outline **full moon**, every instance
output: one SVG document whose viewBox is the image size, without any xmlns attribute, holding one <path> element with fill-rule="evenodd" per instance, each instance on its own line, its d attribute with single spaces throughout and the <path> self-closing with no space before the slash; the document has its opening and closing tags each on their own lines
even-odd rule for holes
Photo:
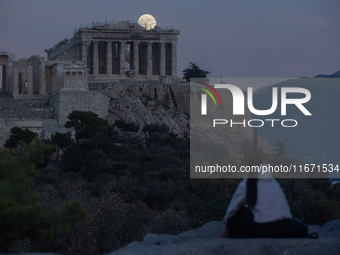
<svg viewBox="0 0 340 255">
<path fill-rule="evenodd" d="M 154 17 L 152 15 L 148 14 L 145 14 L 141 16 L 138 20 L 138 24 L 145 28 L 147 29 L 145 30 L 150 30 L 154 28 L 156 25 L 156 21 Z"/>
</svg>

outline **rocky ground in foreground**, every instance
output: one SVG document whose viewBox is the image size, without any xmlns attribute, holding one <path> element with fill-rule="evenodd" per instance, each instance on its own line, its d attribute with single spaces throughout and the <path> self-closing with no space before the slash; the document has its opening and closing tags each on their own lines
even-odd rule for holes
<svg viewBox="0 0 340 255">
<path fill-rule="evenodd" d="M 198 255 L 205 255 L 209 254 L 214 255 L 230 254 L 245 255 L 267 254 L 284 255 L 297 254 L 305 255 L 314 254 L 319 255 L 323 254 L 332 255 L 340 254 L 340 219 L 329 222 L 322 226 L 309 226 L 309 230 L 317 232 L 320 238 L 316 239 L 307 238 L 275 239 L 266 238 L 256 239 L 224 239 L 218 238 L 223 223 L 218 221 L 210 222 L 200 228 L 184 232 L 178 235 L 169 235 L 165 234 L 157 235 L 148 233 L 141 242 L 133 242 L 117 251 L 111 253 L 108 255 L 168 255 L 172 254 L 181 255 L 191 254 Z"/>
<path fill-rule="evenodd" d="M 279 239 L 268 238 L 248 239 L 220 239 L 219 235 L 224 222 L 218 221 L 210 222 L 199 228 L 187 231 L 177 235 L 163 234 L 158 235 L 150 233 L 145 236 L 142 241 L 133 242 L 118 250 L 106 255 L 201 255 L 225 255 L 229 254 L 234 255 L 293 255 L 297 254 L 302 255 L 340 255 L 340 219 L 326 223 L 322 226 L 309 226 L 309 232 L 318 232 L 319 239 L 303 238 Z M 57 255 L 53 253 L 26 253 L 21 255 Z"/>
</svg>

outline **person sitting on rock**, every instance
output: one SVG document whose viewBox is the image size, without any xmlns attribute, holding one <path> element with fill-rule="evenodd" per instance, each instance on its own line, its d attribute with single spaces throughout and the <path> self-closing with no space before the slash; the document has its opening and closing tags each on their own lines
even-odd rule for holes
<svg viewBox="0 0 340 255">
<path fill-rule="evenodd" d="M 284 194 L 278 182 L 274 179 L 269 171 L 262 174 L 262 171 L 254 173 L 251 173 L 239 184 L 235 193 L 232 198 L 227 210 L 224 220 L 225 225 L 219 237 L 243 238 L 278 238 L 301 237 L 306 237 L 308 233 L 308 229 L 306 223 L 298 219 L 292 218 L 289 206 Z M 262 162 L 259 158 L 254 158 L 249 160 L 247 165 L 252 166 L 260 166 L 260 171 L 262 166 Z"/>
</svg>

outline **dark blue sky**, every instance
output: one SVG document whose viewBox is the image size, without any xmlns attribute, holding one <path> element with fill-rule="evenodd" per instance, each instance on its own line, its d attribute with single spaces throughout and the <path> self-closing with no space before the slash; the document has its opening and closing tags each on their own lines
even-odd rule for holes
<svg viewBox="0 0 340 255">
<path fill-rule="evenodd" d="M 154 16 L 159 26 L 170 26 L 181 31 L 178 44 L 178 75 L 182 77 L 182 70 L 189 66 L 189 62 L 193 62 L 203 69 L 211 71 L 210 77 L 285 77 L 312 76 L 323 73 L 330 74 L 340 70 L 340 0 L 289 0 L 279 1 L 265 0 L 261 1 L 247 0 L 230 1 L 226 0 L 217 1 L 183 0 L 160 1 L 152 0 L 145 1 L 139 0 L 59 0 L 55 1 L 47 0 L 0 0 L 0 51 L 8 51 L 15 54 L 17 58 L 27 58 L 34 54 L 46 56 L 44 49 L 49 48 L 63 39 L 72 37 L 74 29 L 82 25 L 113 20 L 118 21 L 130 20 L 136 22 L 141 15 L 147 13 Z"/>
</svg>

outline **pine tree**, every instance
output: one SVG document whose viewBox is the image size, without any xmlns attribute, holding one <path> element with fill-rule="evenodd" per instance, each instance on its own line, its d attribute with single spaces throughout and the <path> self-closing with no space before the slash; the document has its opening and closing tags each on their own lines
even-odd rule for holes
<svg viewBox="0 0 340 255">
<path fill-rule="evenodd" d="M 277 149 L 274 149 L 274 152 L 275 150 L 277 156 L 282 157 L 286 156 L 287 154 L 284 150 L 284 148 L 287 148 L 287 146 L 285 146 L 285 143 L 288 141 L 286 140 L 282 142 L 279 142 L 281 141 L 276 142 Z"/>
<path fill-rule="evenodd" d="M 206 71 L 202 69 L 201 69 L 194 63 L 190 62 L 191 66 L 183 71 L 183 79 L 185 79 L 188 83 L 190 80 L 190 78 L 206 78 L 208 74 L 212 73 L 210 71 Z"/>
</svg>

